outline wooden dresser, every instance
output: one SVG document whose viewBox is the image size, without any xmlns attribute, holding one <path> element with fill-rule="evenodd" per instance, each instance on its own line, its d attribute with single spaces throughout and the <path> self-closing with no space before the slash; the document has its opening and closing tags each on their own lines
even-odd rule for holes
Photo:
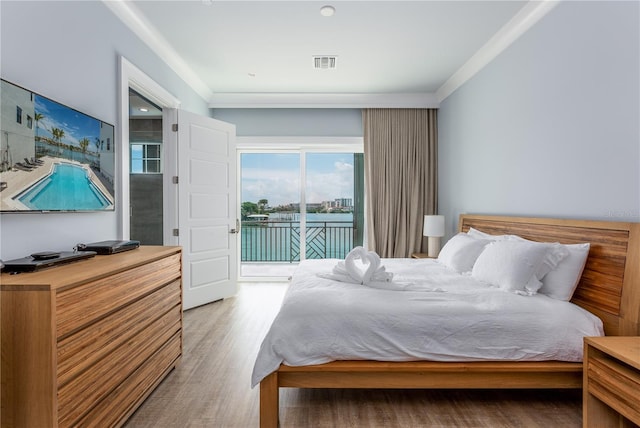
<svg viewBox="0 0 640 428">
<path fill-rule="evenodd" d="M 612 337 L 595 337 L 585 338 L 583 397 L 583 427 L 634 427 L 640 425 L 640 337 L 610 336 Z"/>
<path fill-rule="evenodd" d="M 2 427 L 121 426 L 126 420 L 178 362 L 182 354 L 182 296 L 180 247 L 143 246 L 137 249 L 113 255 L 101 256 L 35 272 L 12 275 L 4 273 L 0 276 L 1 344 L 1 410 L 0 419 Z"/>
</svg>

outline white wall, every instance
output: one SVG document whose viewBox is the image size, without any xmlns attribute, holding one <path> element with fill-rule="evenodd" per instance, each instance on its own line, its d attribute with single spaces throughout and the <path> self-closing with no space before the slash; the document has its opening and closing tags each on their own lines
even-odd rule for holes
<svg viewBox="0 0 640 428">
<path fill-rule="evenodd" d="M 485 68 L 442 103 L 439 115 L 439 211 L 446 216 L 449 236 L 454 232 L 460 212 L 599 219 L 640 222 L 640 15 L 638 2 L 587 1 L 567 1 L 562 3 Z"/>
<path fill-rule="evenodd" d="M 205 115 L 209 114 L 206 103 L 99 1 L 13 1 L 1 0 L 0 5 L 0 71 L 3 78 L 119 127 L 118 120 L 118 58 L 121 54 L 180 100 L 184 109 Z M 118 212 L 102 213 L 28 214 L 0 214 L 0 258 L 5 260 L 22 257 L 37 251 L 52 250 L 70 250 L 77 243 L 118 238 Z"/>
<path fill-rule="evenodd" d="M 212 109 L 212 117 L 224 121 L 235 124 L 237 136 L 292 136 L 363 137 L 362 120 L 362 114 L 360 109 L 326 109 L 322 108 L 316 109 L 307 108 L 299 109 Z"/>
</svg>

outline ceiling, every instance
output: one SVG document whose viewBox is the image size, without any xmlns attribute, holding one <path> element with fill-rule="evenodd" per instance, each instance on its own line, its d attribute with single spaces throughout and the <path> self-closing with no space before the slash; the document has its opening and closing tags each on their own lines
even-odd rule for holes
<svg viewBox="0 0 640 428">
<path fill-rule="evenodd" d="M 343 1 L 321 2 L 300 0 L 296 1 L 138 0 L 118 2 L 104 0 L 106 4 L 213 107 L 307 102 L 343 104 L 347 98 L 351 100 L 375 96 L 380 99 L 408 100 L 417 96 L 424 102 L 438 103 L 458 86 L 471 71 L 464 71 L 475 61 L 480 68 L 500 51 L 494 46 L 518 28 L 524 33 L 532 15 L 539 14 L 540 4 L 552 2 L 502 1 Z M 317 55 L 337 56 L 336 69 L 313 69 L 313 58 Z M 328 17 L 321 15 L 320 8 L 328 3 L 335 8 L 335 15 Z"/>
<path fill-rule="evenodd" d="M 137 118 L 156 119 L 162 117 L 162 109 L 158 106 L 134 90 L 130 89 L 129 92 L 129 118 Z"/>
</svg>

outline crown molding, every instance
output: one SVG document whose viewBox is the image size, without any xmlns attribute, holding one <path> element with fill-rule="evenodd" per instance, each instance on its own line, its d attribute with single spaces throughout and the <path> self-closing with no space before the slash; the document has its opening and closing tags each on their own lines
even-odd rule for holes
<svg viewBox="0 0 640 428">
<path fill-rule="evenodd" d="M 147 21 L 137 7 L 131 2 L 124 0 L 102 0 L 106 7 L 110 10 L 175 72 L 197 93 L 206 101 L 210 100 L 213 94 L 210 89 L 185 62 L 153 25 Z"/>
<path fill-rule="evenodd" d="M 438 102 L 442 102 L 445 99 L 482 69 L 535 24 L 559 4 L 561 0 L 531 0 L 461 67 L 435 92 Z"/>
<path fill-rule="evenodd" d="M 209 108 L 438 108 L 439 104 L 434 93 L 390 94 L 336 93 L 215 93 L 208 104 Z"/>
</svg>

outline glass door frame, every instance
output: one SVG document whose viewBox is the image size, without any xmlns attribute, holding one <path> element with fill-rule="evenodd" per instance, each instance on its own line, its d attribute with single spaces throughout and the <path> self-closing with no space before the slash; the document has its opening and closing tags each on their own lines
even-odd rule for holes
<svg viewBox="0 0 640 428">
<path fill-rule="evenodd" d="M 236 145 L 238 163 L 237 168 L 237 181 L 241 184 L 241 158 L 243 153 L 295 153 L 300 155 L 300 181 L 301 185 L 300 194 L 300 226 L 301 230 L 300 243 L 300 261 L 304 260 L 306 256 L 306 197 L 305 191 L 306 183 L 306 153 L 364 153 L 363 137 L 265 137 L 245 137 L 237 136 Z M 240 253 L 241 243 L 237 245 L 239 251 L 237 259 L 238 263 L 239 281 L 258 281 L 262 282 L 271 281 L 285 281 L 287 277 L 243 277 L 241 267 L 242 262 Z M 241 186 L 238 185 L 237 202 L 241 205 Z M 235 239 L 241 239 L 241 233 L 237 233 Z M 240 212 L 240 205 L 237 210 Z"/>
</svg>

